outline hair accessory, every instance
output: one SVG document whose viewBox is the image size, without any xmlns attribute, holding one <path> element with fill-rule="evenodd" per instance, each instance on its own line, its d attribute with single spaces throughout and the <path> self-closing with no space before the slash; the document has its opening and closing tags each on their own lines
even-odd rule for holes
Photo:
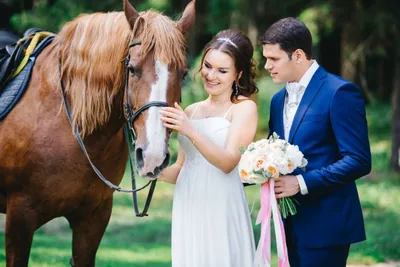
<svg viewBox="0 0 400 267">
<path fill-rule="evenodd" d="M 236 44 L 232 42 L 229 38 L 219 38 L 216 40 L 219 40 L 227 42 L 233 46 L 237 48 L 238 48 Z"/>
</svg>

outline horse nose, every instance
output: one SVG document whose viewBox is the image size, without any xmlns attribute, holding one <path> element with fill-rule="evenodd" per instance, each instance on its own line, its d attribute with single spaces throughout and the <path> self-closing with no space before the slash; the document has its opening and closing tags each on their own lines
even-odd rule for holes
<svg viewBox="0 0 400 267">
<path fill-rule="evenodd" d="M 136 163 L 138 168 L 141 169 L 144 167 L 144 163 L 143 150 L 142 148 L 137 148 L 136 151 Z"/>
<path fill-rule="evenodd" d="M 151 172 L 147 173 L 146 177 L 156 178 L 160 175 L 161 171 L 169 165 L 170 154 L 168 153 L 166 153 L 163 163 L 159 166 L 155 168 L 153 172 Z"/>
<path fill-rule="evenodd" d="M 159 169 L 160 167 L 160 171 L 167 167 L 168 167 L 170 158 L 170 155 L 167 151 L 165 158 L 163 162 L 160 166 Z"/>
<path fill-rule="evenodd" d="M 142 148 L 137 148 L 136 151 L 136 163 L 139 170 L 143 170 L 139 172 L 143 177 L 143 175 L 149 178 L 157 178 L 163 169 L 167 167 L 169 165 L 170 155 L 167 151 L 161 165 L 150 168 L 146 164 L 146 168 L 144 168 L 145 166 L 145 161 L 144 152 Z"/>
</svg>

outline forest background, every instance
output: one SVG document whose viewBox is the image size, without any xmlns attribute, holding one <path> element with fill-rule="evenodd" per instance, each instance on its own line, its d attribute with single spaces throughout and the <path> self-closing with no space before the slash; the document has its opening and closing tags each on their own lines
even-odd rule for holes
<svg viewBox="0 0 400 267">
<path fill-rule="evenodd" d="M 191 72 L 183 86 L 183 106 L 206 98 L 200 78 L 194 81 L 194 73 L 198 70 L 202 48 L 220 30 L 230 28 L 242 30 L 249 36 L 255 48 L 254 58 L 258 63 L 257 84 L 260 90 L 255 99 L 259 109 L 259 123 L 257 139 L 266 137 L 268 130 L 269 106 L 272 95 L 283 86 L 273 84 L 267 72 L 263 68 L 264 62 L 258 39 L 272 23 L 283 17 L 291 16 L 300 18 L 310 29 L 313 36 L 314 56 L 325 69 L 355 83 L 363 90 L 367 105 L 367 115 L 373 163 L 372 172 L 357 181 L 367 230 L 367 241 L 353 245 L 348 263 L 356 265 L 371 265 L 384 262 L 391 266 L 400 266 L 400 236 L 400 167 L 400 1 L 388 0 L 285 0 L 196 0 L 196 21 L 188 40 L 188 64 Z M 148 218 L 135 218 L 130 197 L 116 192 L 112 217 L 97 254 L 97 266 L 170 266 L 170 234 L 173 185 L 158 183 Z M 100 1 L 84 0 L 0 0 L 0 28 L 21 35 L 27 28 L 34 27 L 57 32 L 64 23 L 83 13 L 104 12 L 122 9 L 122 0 L 104 0 Z M 29 266 L 66 266 L 71 255 L 71 234 L 66 220 L 61 218 L 44 225 L 35 235 Z M 130 0 L 137 10 L 142 11 L 152 8 L 177 19 L 189 0 Z M 254 186 L 246 189 L 253 223 L 259 206 L 259 189 Z M 5 266 L 4 235 L 4 215 L 0 215 L 0 266 Z M 170 143 L 174 161 L 178 145 L 175 134 Z M 122 184 L 129 187 L 129 169 Z M 254 226 L 255 235 L 259 236 L 259 226 Z"/>
</svg>

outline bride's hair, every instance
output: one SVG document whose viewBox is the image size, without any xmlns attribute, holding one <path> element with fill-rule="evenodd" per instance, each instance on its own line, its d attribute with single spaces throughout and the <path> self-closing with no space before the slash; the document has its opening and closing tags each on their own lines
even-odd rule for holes
<svg viewBox="0 0 400 267">
<path fill-rule="evenodd" d="M 205 55 L 212 49 L 220 51 L 229 55 L 233 59 L 237 73 L 243 72 L 242 73 L 241 77 L 235 81 L 232 86 L 233 91 L 231 97 L 231 102 L 237 102 L 239 95 L 249 97 L 253 94 L 257 93 L 258 89 L 255 83 L 255 76 L 256 64 L 253 58 L 253 47 L 249 38 L 241 31 L 228 29 L 221 31 L 205 46 L 203 55 L 201 61 L 201 65 L 199 70 L 196 74 L 200 72 L 203 66 Z M 236 90 L 236 84 L 237 86 L 237 93 Z"/>
</svg>

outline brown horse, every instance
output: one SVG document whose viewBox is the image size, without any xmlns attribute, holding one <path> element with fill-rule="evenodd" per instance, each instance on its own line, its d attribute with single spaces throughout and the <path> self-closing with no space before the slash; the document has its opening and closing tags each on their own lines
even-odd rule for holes
<svg viewBox="0 0 400 267">
<path fill-rule="evenodd" d="M 123 135 L 123 126 L 126 121 L 123 102 L 131 103 L 133 112 L 150 101 L 163 101 L 170 105 L 179 100 L 182 78 L 185 74 L 185 35 L 194 23 L 194 1 L 188 4 L 180 20 L 176 22 L 154 11 L 137 12 L 128 1 L 124 0 L 124 12 L 98 13 L 80 16 L 63 27 L 52 43 L 41 52 L 36 61 L 27 91 L 16 106 L 0 124 L 0 211 L 6 214 L 6 256 L 7 266 L 27 266 L 34 232 L 41 226 L 54 218 L 63 216 L 68 220 L 73 233 L 73 244 L 72 259 L 75 266 L 94 266 L 96 252 L 109 221 L 112 207 L 113 191 L 98 178 L 85 157 L 73 133 L 62 103 L 61 80 L 71 109 L 72 121 L 79 131 L 92 161 L 108 180 L 118 185 L 123 177 L 128 154 L 128 147 Z M 159 119 L 159 107 L 152 107 L 144 110 L 134 123 L 134 129 L 137 135 L 136 152 L 139 172 L 146 176 L 156 177 L 162 168 L 168 164 L 168 143 L 169 135 Z M 128 56 L 126 63 L 129 73 L 127 83 L 128 99 L 125 99 L 125 73 L 123 59 Z"/>
</svg>

